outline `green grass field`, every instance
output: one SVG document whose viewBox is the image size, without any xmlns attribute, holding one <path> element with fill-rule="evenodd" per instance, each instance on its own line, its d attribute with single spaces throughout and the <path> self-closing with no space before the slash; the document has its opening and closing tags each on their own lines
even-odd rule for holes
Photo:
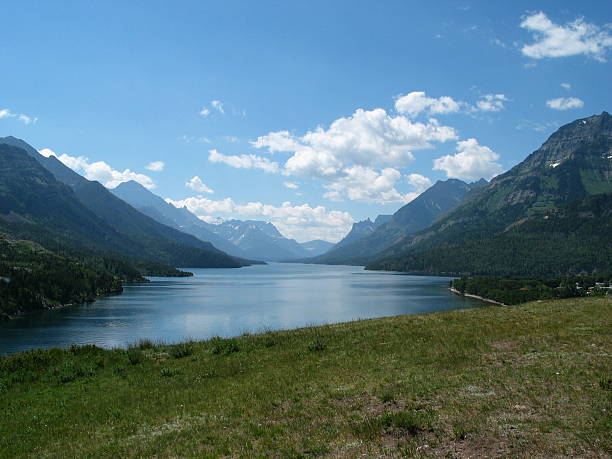
<svg viewBox="0 0 612 459">
<path fill-rule="evenodd" d="M 265 456 L 294 457 L 420 456 L 425 457 L 610 457 L 612 453 L 612 340 L 612 299 L 608 297 L 531 303 L 513 307 L 491 307 L 365 321 L 170 346 L 143 342 L 131 349 L 107 351 L 93 347 L 27 352 L 0 359 L 0 457 L 134 457 L 138 456 L 259 457 Z"/>
</svg>

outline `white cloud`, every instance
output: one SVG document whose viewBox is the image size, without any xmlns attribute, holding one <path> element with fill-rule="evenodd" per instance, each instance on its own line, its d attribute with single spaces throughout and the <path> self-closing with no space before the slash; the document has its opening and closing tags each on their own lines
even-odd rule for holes
<svg viewBox="0 0 612 459">
<path fill-rule="evenodd" d="M 488 147 L 479 145 L 478 140 L 471 138 L 466 140 L 457 142 L 457 149 L 458 153 L 454 155 L 447 155 L 434 160 L 434 170 L 441 170 L 445 171 L 448 177 L 469 180 L 476 180 L 482 178 L 489 179 L 500 173 L 502 169 L 500 164 L 496 162 L 500 156 Z"/>
<path fill-rule="evenodd" d="M 24 114 L 17 114 L 13 113 L 8 109 L 0 109 L 0 119 L 14 118 L 22 122 L 27 125 L 30 124 L 35 123 L 39 118 L 29 116 Z"/>
<path fill-rule="evenodd" d="M 289 152 L 297 150 L 300 146 L 299 141 L 287 131 L 280 131 L 276 132 L 272 132 L 264 136 L 260 136 L 256 141 L 250 143 L 257 149 L 266 148 L 270 153 L 281 152 Z"/>
<path fill-rule="evenodd" d="M 223 103 L 219 100 L 215 100 L 211 101 L 211 107 L 213 108 L 222 114 L 225 114 Z"/>
<path fill-rule="evenodd" d="M 407 175 L 406 177 L 407 182 L 414 188 L 415 192 L 421 193 L 427 189 L 432 186 L 432 181 L 428 178 L 420 174 L 414 173 Z"/>
<path fill-rule="evenodd" d="M 159 172 L 164 170 L 165 164 L 163 161 L 154 161 L 145 166 L 145 170 L 146 169 L 150 171 Z"/>
<path fill-rule="evenodd" d="M 503 94 L 487 94 L 481 97 L 476 103 L 475 110 L 480 111 L 492 112 L 496 112 L 500 111 L 504 109 L 504 102 L 508 101 L 508 98 Z"/>
<path fill-rule="evenodd" d="M 122 171 L 115 170 L 104 161 L 99 161 L 90 163 L 88 158 L 83 156 L 76 157 L 65 154 L 58 155 L 53 151 L 49 149 L 43 149 L 38 152 L 46 157 L 54 156 L 68 167 L 81 174 L 86 178 L 90 180 L 98 181 L 108 188 L 114 188 L 121 183 L 132 180 L 137 182 L 149 189 L 156 188 L 152 179 L 146 175 L 134 172 L 129 169 Z"/>
<path fill-rule="evenodd" d="M 293 154 L 284 164 L 284 172 L 288 175 L 320 177 L 334 177 L 344 175 L 344 169 L 353 165 L 368 167 L 403 167 L 414 159 L 412 150 L 431 148 L 431 142 L 444 142 L 457 138 L 454 128 L 440 125 L 436 119 L 430 119 L 425 123 L 412 121 L 403 116 L 390 117 L 384 109 L 379 109 L 368 111 L 359 108 L 352 116 L 336 119 L 327 130 L 320 127 L 300 137 L 290 135 L 287 131 L 275 132 L 258 138 L 253 144 L 256 148 L 268 148 L 269 152 L 287 151 Z"/>
<path fill-rule="evenodd" d="M 299 187 L 299 185 L 293 182 L 287 182 L 287 181 L 282 184 L 287 188 L 292 189 L 298 189 Z"/>
<path fill-rule="evenodd" d="M 238 137 L 234 136 L 224 136 L 223 138 L 226 142 L 231 143 L 239 143 L 240 141 L 240 139 Z"/>
<path fill-rule="evenodd" d="M 184 134 L 178 137 L 178 139 L 187 143 L 208 143 L 208 144 L 212 143 L 211 140 L 206 137 L 200 137 L 188 136 Z"/>
<path fill-rule="evenodd" d="M 263 170 L 270 173 L 276 173 L 279 171 L 279 167 L 278 163 L 271 161 L 267 158 L 266 158 L 251 154 L 245 155 L 224 155 L 220 153 L 215 149 L 209 150 L 209 161 L 215 163 L 224 163 L 232 167 L 250 169 L 254 168 Z"/>
<path fill-rule="evenodd" d="M 567 98 L 557 98 L 546 101 L 546 105 L 550 108 L 556 110 L 564 110 L 580 108 L 584 107 L 584 103 L 581 99 L 573 97 Z"/>
<path fill-rule="evenodd" d="M 413 150 L 432 148 L 432 144 L 456 140 L 457 134 L 453 128 L 441 125 L 434 118 L 424 122 L 415 122 L 402 115 L 392 116 L 381 108 L 368 111 L 357 109 L 352 116 L 336 119 L 328 128 L 320 127 L 301 136 L 293 135 L 286 131 L 272 132 L 252 142 L 253 147 L 266 150 L 270 153 L 287 152 L 291 154 L 282 167 L 282 174 L 289 176 L 316 178 L 322 180 L 327 191 L 325 195 L 328 199 L 337 200 L 348 199 L 382 203 L 403 202 L 410 198 L 396 190 L 394 186 L 402 176 L 397 169 L 404 167 L 414 159 Z"/>
<path fill-rule="evenodd" d="M 325 197 L 333 201 L 340 201 L 346 198 L 350 200 L 359 201 L 374 202 L 382 204 L 399 203 L 405 203 L 411 200 L 411 194 L 404 195 L 395 189 L 395 186 L 401 177 L 401 173 L 397 169 L 391 168 L 385 168 L 379 172 L 371 168 L 356 165 L 346 169 L 344 175 L 325 187 L 329 191 L 324 194 Z"/>
<path fill-rule="evenodd" d="M 349 231 L 354 220 L 350 214 L 344 211 L 328 210 L 322 206 L 313 207 L 308 204 L 295 205 L 290 202 L 285 202 L 278 206 L 256 202 L 250 202 L 243 204 L 238 204 L 230 198 L 219 200 L 213 200 L 199 196 L 176 201 L 169 199 L 165 200 L 179 208 L 185 207 L 203 220 L 213 222 L 218 216 L 224 216 L 229 218 L 258 219 L 272 222 L 284 235 L 302 241 L 320 238 L 333 241 L 339 240 Z"/>
<path fill-rule="evenodd" d="M 201 109 L 199 113 L 200 115 L 206 117 L 210 115 L 210 109 L 206 107 L 205 107 Z"/>
<path fill-rule="evenodd" d="M 553 23 L 544 12 L 538 12 L 527 17 L 520 23 L 521 27 L 532 32 L 536 41 L 532 44 L 523 46 L 521 50 L 524 55 L 536 59 L 572 56 L 584 54 L 605 63 L 605 55 L 608 48 L 612 46 L 612 36 L 603 28 L 585 22 L 583 18 L 579 18 L 563 26 Z"/>
<path fill-rule="evenodd" d="M 569 89 L 567 90 L 571 89 L 571 84 L 569 83 L 562 83 L 559 85 L 565 89 Z"/>
<path fill-rule="evenodd" d="M 395 108 L 398 113 L 406 114 L 413 117 L 422 112 L 426 112 L 430 114 L 442 114 L 458 112 L 461 108 L 461 103 L 448 96 L 443 96 L 439 98 L 435 98 L 427 97 L 424 91 L 415 91 L 408 94 L 398 97 L 395 102 Z"/>
<path fill-rule="evenodd" d="M 185 186 L 199 192 L 211 194 L 215 192 L 213 190 L 203 183 L 203 182 L 199 176 L 194 176 L 194 177 L 189 180 L 189 181 L 185 183 Z"/>
</svg>

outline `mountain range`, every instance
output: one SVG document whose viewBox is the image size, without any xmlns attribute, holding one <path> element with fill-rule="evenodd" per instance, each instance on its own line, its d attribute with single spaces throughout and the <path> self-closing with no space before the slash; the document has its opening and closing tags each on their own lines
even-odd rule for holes
<svg viewBox="0 0 612 459">
<path fill-rule="evenodd" d="M 274 225 L 268 222 L 252 220 L 245 221 L 235 220 L 220 221 L 216 223 L 208 223 L 200 219 L 184 207 L 178 208 L 159 197 L 135 181 L 121 183 L 111 192 L 143 213 L 159 222 L 193 235 L 202 240 L 211 242 L 215 247 L 235 256 L 257 260 L 274 261 L 282 261 L 318 255 L 328 250 L 334 245 L 330 242 L 318 240 L 301 243 L 283 236 Z"/>
<path fill-rule="evenodd" d="M 558 129 L 543 145 L 515 167 L 496 177 L 488 184 L 468 194 L 462 202 L 426 229 L 402 237 L 370 259 L 369 268 L 396 270 L 423 273 L 470 274 L 532 274 L 551 275 L 612 270 L 612 116 L 604 111 L 603 114 L 577 120 Z"/>
<path fill-rule="evenodd" d="M 457 179 L 439 181 L 392 215 L 383 215 L 354 224 L 350 232 L 337 245 L 317 240 L 303 243 L 284 237 L 275 226 L 268 222 L 231 220 L 207 223 L 184 208 L 177 208 L 135 182 L 127 182 L 110 191 L 99 183 L 87 180 L 53 157 L 44 157 L 24 141 L 11 137 L 0 138 L 0 230 L 8 241 L 34 241 L 61 258 L 44 258 L 55 266 L 63 256 L 73 266 L 87 266 L 92 270 L 102 270 L 107 288 L 113 288 L 112 276 L 126 279 L 154 273 L 178 274 L 174 267 L 239 267 L 252 263 L 247 260 L 300 261 L 314 263 L 366 265 L 370 269 L 383 269 L 425 274 L 462 275 L 561 275 L 572 273 L 612 271 L 612 116 L 603 114 L 577 120 L 560 128 L 521 163 L 490 181 L 467 183 Z M 93 283 L 87 292 L 95 291 Z"/>
<path fill-rule="evenodd" d="M 368 263 L 371 259 L 404 237 L 427 227 L 431 224 L 440 216 L 458 204 L 471 190 L 481 187 L 487 181 L 481 181 L 471 184 L 455 179 L 437 182 L 412 201 L 402 207 L 392 216 L 379 216 L 373 223 L 369 220 L 355 224 L 350 233 L 331 250 L 319 256 L 306 261 L 314 263 L 333 264 L 354 264 L 359 265 Z"/>
<path fill-rule="evenodd" d="M 0 176 L 0 228 L 9 234 L 39 242 L 49 249 L 74 250 L 97 253 L 113 253 L 119 256 L 154 262 L 172 266 L 205 267 L 239 267 L 250 263 L 233 257 L 217 249 L 211 244 L 188 234 L 162 224 L 141 213 L 111 193 L 100 183 L 87 180 L 70 169 L 54 157 L 44 157 L 22 140 L 11 137 L 0 138 L 0 166 L 4 172 Z"/>
</svg>

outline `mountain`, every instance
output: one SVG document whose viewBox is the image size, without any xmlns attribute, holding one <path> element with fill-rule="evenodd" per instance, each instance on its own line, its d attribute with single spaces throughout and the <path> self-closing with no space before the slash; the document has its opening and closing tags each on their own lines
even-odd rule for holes
<svg viewBox="0 0 612 459">
<path fill-rule="evenodd" d="M 178 208 L 153 193 L 135 181 L 128 181 L 121 184 L 111 191 L 115 195 L 144 214 L 161 223 L 192 235 L 203 241 L 209 242 L 215 247 L 233 256 L 244 258 L 252 257 L 236 245 L 213 232 L 209 228 L 213 226 L 201 220 L 185 208 Z"/>
<path fill-rule="evenodd" d="M 371 234 L 380 226 L 390 221 L 392 217 L 391 215 L 378 215 L 374 222 L 369 219 L 354 223 L 348 234 L 333 247 L 336 248 L 342 247 L 350 244 Z"/>
<path fill-rule="evenodd" d="M 89 181 L 70 170 L 55 158 L 43 158 L 34 149 L 18 139 L 5 138 L 0 140 L 0 165 L 3 171 L 0 178 L 0 206 L 2 225 L 10 234 L 17 234 L 24 238 L 59 247 L 91 251 L 102 253 L 108 252 L 174 266 L 205 267 L 238 267 L 246 264 L 216 249 L 210 244 L 157 222 L 141 213 L 111 193 L 99 183 Z M 21 148 L 25 144 L 29 149 Z"/>
<path fill-rule="evenodd" d="M 356 224 L 358 229 L 357 236 L 364 235 L 346 243 L 342 243 L 349 238 L 350 234 L 334 248 L 321 256 L 312 258 L 308 262 L 328 264 L 365 264 L 378 254 L 408 235 L 428 227 L 437 218 L 458 204 L 470 191 L 482 187 L 482 182 L 468 184 L 458 179 L 451 179 L 437 182 L 412 201 L 401 208 L 384 223 L 378 225 L 368 220 Z M 371 228 L 370 234 L 362 234 Z M 386 219 L 383 215 L 382 222 Z"/>
<path fill-rule="evenodd" d="M 310 256 L 316 256 L 321 255 L 326 252 L 330 250 L 334 245 L 333 243 L 323 240 L 312 240 L 304 243 L 300 243 L 301 247 L 308 252 Z"/>
<path fill-rule="evenodd" d="M 111 191 L 117 196 L 130 204 L 141 212 L 159 222 L 193 235 L 202 240 L 210 242 L 216 247 L 234 256 L 251 259 L 275 261 L 318 255 L 329 249 L 333 244 L 323 241 L 312 241 L 301 244 L 291 239 L 285 238 L 272 223 L 258 221 L 251 221 L 231 220 L 213 224 L 202 221 L 195 215 L 185 208 L 178 208 L 172 205 L 134 181 L 130 181 L 121 184 Z"/>
<path fill-rule="evenodd" d="M 560 128 L 537 150 L 516 166 L 468 196 L 462 203 L 427 229 L 400 239 L 382 253 L 379 260 L 371 264 L 370 268 L 432 273 L 545 275 L 600 271 L 612 271 L 612 232 L 610 211 L 612 188 L 612 118 L 607 112 L 599 115 L 577 120 Z"/>
<path fill-rule="evenodd" d="M 309 256 L 309 252 L 301 244 L 294 240 L 284 237 L 272 223 L 252 220 L 243 221 L 233 219 L 210 225 L 210 230 L 234 244 L 253 258 L 258 260 L 273 261 L 281 261 L 301 258 Z"/>
</svg>

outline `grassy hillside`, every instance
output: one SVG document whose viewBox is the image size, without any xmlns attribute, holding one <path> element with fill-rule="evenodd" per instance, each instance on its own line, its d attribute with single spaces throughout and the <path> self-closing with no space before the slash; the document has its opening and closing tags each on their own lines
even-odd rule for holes
<svg viewBox="0 0 612 459">
<path fill-rule="evenodd" d="M 603 298 L 532 303 L 512 308 L 492 307 L 389 318 L 173 346 L 159 346 L 143 343 L 137 349 L 106 351 L 93 347 L 23 353 L 0 359 L 0 457 L 168 456 L 295 457 L 325 456 L 340 457 L 372 456 L 477 457 L 540 457 L 563 456 L 604 457 L 612 454 L 610 435 L 612 406 L 611 339 L 612 300 Z"/>
</svg>

